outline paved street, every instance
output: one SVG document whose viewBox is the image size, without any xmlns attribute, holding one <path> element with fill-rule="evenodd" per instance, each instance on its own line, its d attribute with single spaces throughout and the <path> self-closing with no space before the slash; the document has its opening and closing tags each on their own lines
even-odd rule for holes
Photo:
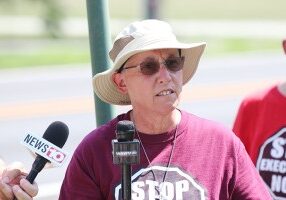
<svg viewBox="0 0 286 200">
<path fill-rule="evenodd" d="M 94 110 L 92 86 L 91 85 L 91 67 L 88 65 L 80 66 L 66 66 L 4 70 L 0 70 L 0 131 L 1 135 L 0 144 L 0 155 L 9 162 L 17 160 L 23 162 L 29 170 L 33 160 L 32 156 L 19 142 L 24 134 L 30 132 L 35 134 L 42 135 L 50 123 L 57 120 L 65 122 L 70 127 L 70 135 L 64 149 L 72 155 L 75 148 L 86 134 L 96 127 Z M 230 55 L 226 57 L 216 58 L 209 58 L 203 57 L 197 72 L 191 82 L 184 87 L 184 93 L 180 107 L 188 111 L 203 117 L 218 121 L 229 127 L 231 127 L 237 108 L 243 96 L 257 89 L 265 87 L 282 80 L 286 80 L 286 56 L 282 53 L 273 53 L 269 52 L 261 53 L 253 53 L 238 55 Z M 63 167 L 54 169 L 47 169 L 41 172 L 37 178 L 40 188 L 40 193 L 37 199 L 43 200 L 48 199 L 56 199 L 59 189 L 67 164 L 67 162 Z M 130 107 L 114 107 L 116 114 L 127 110 Z"/>
</svg>

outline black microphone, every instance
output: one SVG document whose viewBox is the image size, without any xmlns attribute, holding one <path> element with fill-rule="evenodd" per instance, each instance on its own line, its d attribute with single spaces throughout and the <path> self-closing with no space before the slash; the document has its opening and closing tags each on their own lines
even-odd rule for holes
<svg viewBox="0 0 286 200">
<path fill-rule="evenodd" d="M 135 129 L 134 125 L 132 121 L 124 120 L 123 121 L 119 121 L 116 127 L 116 137 L 119 142 L 133 141 L 134 137 Z"/>
<path fill-rule="evenodd" d="M 48 127 L 43 135 L 43 139 L 44 139 L 60 148 L 62 148 L 64 145 L 67 139 L 69 134 L 69 130 L 66 124 L 62 122 L 58 121 L 54 121 L 56 122 L 51 123 Z M 39 172 L 43 169 L 47 162 L 51 162 L 49 160 L 39 155 L 37 155 L 32 165 L 32 168 L 26 178 L 30 183 L 33 183 L 35 179 Z"/>
<path fill-rule="evenodd" d="M 135 129 L 132 121 L 125 120 L 123 121 L 119 121 L 116 127 L 116 140 L 112 140 L 113 152 L 113 163 L 116 164 L 121 164 L 122 175 L 121 194 L 121 198 L 124 200 L 131 200 L 131 176 L 132 172 L 131 168 L 131 164 L 135 164 L 139 163 L 140 159 L 140 145 L 138 140 L 134 138 Z"/>
</svg>

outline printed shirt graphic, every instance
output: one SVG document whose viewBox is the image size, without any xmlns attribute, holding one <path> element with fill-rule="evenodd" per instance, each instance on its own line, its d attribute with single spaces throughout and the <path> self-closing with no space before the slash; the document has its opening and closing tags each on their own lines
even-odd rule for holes
<svg viewBox="0 0 286 200">
<path fill-rule="evenodd" d="M 278 200 L 286 200 L 286 126 L 277 132 L 271 137 L 261 146 L 256 166 L 261 176 L 269 188 L 271 192 L 273 197 Z"/>
<path fill-rule="evenodd" d="M 154 200 L 158 199 L 167 200 L 178 200 L 189 199 L 204 200 L 206 199 L 204 189 L 189 175 L 185 173 L 178 168 L 174 167 L 169 167 L 154 166 L 144 169 L 142 169 L 136 173 L 132 177 L 132 186 L 131 190 L 132 200 L 142 200 L 147 199 Z M 118 200 L 120 199 L 122 190 L 121 189 L 121 184 L 115 188 L 115 199 Z M 163 183 L 162 180 L 166 177 Z"/>
<path fill-rule="evenodd" d="M 246 97 L 241 104 L 237 116 L 233 129 L 245 145 L 247 151 L 267 186 L 273 198 L 280 200 L 286 200 L 286 178 L 284 178 L 286 170 L 286 163 L 285 152 L 286 148 L 285 144 L 286 132 L 285 134 L 286 120 L 286 98 L 277 90 L 277 84 L 270 87 L 254 93 Z"/>
</svg>

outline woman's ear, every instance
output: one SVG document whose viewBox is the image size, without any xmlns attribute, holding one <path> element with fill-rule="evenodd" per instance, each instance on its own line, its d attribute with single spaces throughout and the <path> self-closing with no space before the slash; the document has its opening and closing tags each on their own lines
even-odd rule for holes
<svg viewBox="0 0 286 200">
<path fill-rule="evenodd" d="M 116 86 L 118 91 L 122 93 L 122 94 L 126 94 L 127 92 L 127 88 L 122 74 L 120 73 L 115 73 L 112 75 L 112 79 Z"/>
</svg>

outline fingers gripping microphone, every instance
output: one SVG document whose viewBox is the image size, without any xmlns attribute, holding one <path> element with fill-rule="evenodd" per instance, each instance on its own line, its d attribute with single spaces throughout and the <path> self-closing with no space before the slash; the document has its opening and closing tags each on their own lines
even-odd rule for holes
<svg viewBox="0 0 286 200">
<path fill-rule="evenodd" d="M 135 164 L 139 163 L 140 159 L 140 145 L 138 140 L 134 138 L 134 134 L 135 130 L 133 122 L 131 121 L 123 120 L 125 121 L 119 121 L 116 127 L 116 140 L 112 140 L 113 154 L 113 163 L 115 164 L 119 164 L 121 165 L 122 173 L 121 196 L 123 200 L 131 200 L 131 164 Z"/>
<path fill-rule="evenodd" d="M 43 136 L 43 139 L 60 148 L 62 148 L 64 145 L 67 139 L 69 134 L 69 130 L 67 126 L 67 125 L 62 122 L 58 121 L 54 121 L 56 122 L 51 123 L 46 130 Z M 44 167 L 47 162 L 50 162 L 50 160 L 39 155 L 37 155 L 34 162 L 33 162 L 31 171 L 29 173 L 26 178 L 30 183 L 33 183 L 35 179 L 38 174 Z M 39 142 L 46 150 L 49 146 L 48 145 L 44 146 L 46 144 L 42 141 L 39 141 Z M 33 139 L 28 142 L 31 144 L 35 143 Z M 51 152 L 52 147 L 51 146 L 50 151 Z"/>
</svg>

